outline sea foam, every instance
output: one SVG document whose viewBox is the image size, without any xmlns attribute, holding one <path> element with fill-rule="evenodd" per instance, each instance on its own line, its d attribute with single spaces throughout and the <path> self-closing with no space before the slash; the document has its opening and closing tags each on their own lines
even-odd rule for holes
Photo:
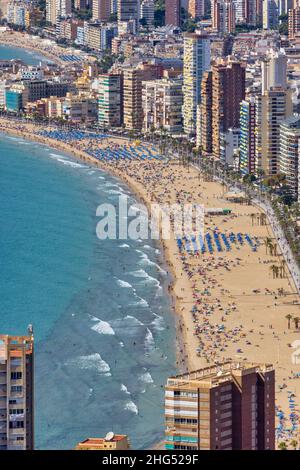
<svg viewBox="0 0 300 470">
<path fill-rule="evenodd" d="M 152 350 L 155 344 L 154 340 L 153 335 L 149 328 L 146 329 L 145 344 L 145 348 L 148 350 Z"/>
<path fill-rule="evenodd" d="M 137 415 L 138 413 L 138 408 L 136 404 L 132 401 L 128 401 L 130 402 L 127 402 L 124 408 L 124 409 L 132 412 Z"/>
<path fill-rule="evenodd" d="M 151 384 L 149 383 L 154 383 L 153 379 L 150 373 L 150 371 L 149 373 L 148 371 L 144 373 L 139 376 L 139 380 L 145 383 Z"/>
<path fill-rule="evenodd" d="M 124 392 L 128 395 L 130 395 L 130 393 L 127 388 L 124 384 L 121 384 L 120 390 Z"/>
<path fill-rule="evenodd" d="M 113 329 L 110 324 L 110 323 L 107 322 L 99 319 L 95 317 L 93 317 L 93 321 L 96 321 L 97 323 L 91 327 L 92 330 L 100 334 L 113 335 L 115 335 L 115 333 Z"/>
<path fill-rule="evenodd" d="M 125 288 L 133 288 L 131 284 L 127 282 L 120 279 L 118 279 L 117 282 L 120 287 Z"/>
<path fill-rule="evenodd" d="M 101 374 L 106 376 L 110 376 L 110 368 L 109 364 L 102 359 L 99 353 L 94 353 L 94 354 L 79 356 L 76 358 L 66 363 L 66 365 L 70 365 L 79 367 L 80 369 L 91 370 L 95 370 Z"/>
</svg>

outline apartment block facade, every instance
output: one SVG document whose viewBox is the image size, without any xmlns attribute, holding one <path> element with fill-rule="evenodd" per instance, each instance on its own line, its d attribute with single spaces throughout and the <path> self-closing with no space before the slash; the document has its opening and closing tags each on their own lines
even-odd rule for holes
<svg viewBox="0 0 300 470">
<path fill-rule="evenodd" d="M 27 336 L 18 336 L 0 335 L 0 450 L 32 450 L 34 447 L 34 343 L 33 334 Z"/>
<path fill-rule="evenodd" d="M 295 40 L 296 37 L 299 36 L 300 32 L 300 7 L 296 6 L 298 7 L 289 10 L 288 13 L 288 37 L 290 41 Z"/>
<path fill-rule="evenodd" d="M 237 363 L 226 362 L 217 366 L 209 367 L 193 372 L 169 378 L 165 390 L 165 443 L 166 449 L 185 450 L 266 450 L 275 448 L 275 375 L 273 367 L 269 365 Z"/>
<path fill-rule="evenodd" d="M 197 108 L 201 101 L 201 83 L 204 72 L 210 68 L 210 40 L 208 36 L 202 34 L 190 33 L 186 33 L 184 36 L 184 59 L 183 82 L 183 114 L 184 132 L 189 135 L 196 134 Z"/>
<path fill-rule="evenodd" d="M 300 125 L 300 116 L 291 116 L 281 123 L 280 128 L 280 142 L 279 165 L 279 173 L 285 175 L 286 179 L 285 183 L 289 188 L 291 197 L 296 201 L 299 199 L 299 190 L 298 186 L 299 174 L 299 157 Z"/>
<path fill-rule="evenodd" d="M 142 87 L 142 81 L 151 80 L 161 78 L 163 73 L 163 68 L 158 65 L 150 63 L 144 63 L 138 68 L 128 68 L 124 69 L 123 78 L 123 102 L 124 124 L 126 129 L 131 130 L 141 130 L 143 125 Z"/>
<path fill-rule="evenodd" d="M 240 107 L 240 139 L 239 143 L 240 151 L 240 170 L 243 175 L 255 173 L 255 155 L 256 151 L 255 144 L 256 146 L 255 133 L 255 115 L 256 117 L 255 96 L 251 96 L 241 102 Z"/>
<path fill-rule="evenodd" d="M 167 25 L 180 26 L 181 16 L 180 12 L 181 4 L 180 0 L 165 0 L 165 24 Z"/>
<path fill-rule="evenodd" d="M 229 62 L 222 61 L 213 65 L 212 70 L 212 148 L 213 154 L 216 158 L 220 158 L 220 134 L 227 132 L 229 128 L 239 128 L 240 110 L 240 104 L 245 96 L 245 68 L 243 64 L 235 61 Z"/>
<path fill-rule="evenodd" d="M 143 130 L 146 132 L 150 132 L 153 130 L 164 130 L 170 134 L 177 134 L 182 132 L 182 112 L 181 114 L 183 100 L 182 89 L 182 79 L 172 79 L 162 78 L 164 79 L 143 82 L 143 92 L 142 96 L 143 112 Z"/>
<path fill-rule="evenodd" d="M 98 78 L 99 82 L 98 95 L 98 121 L 100 126 L 107 127 L 120 127 L 122 123 L 122 104 L 121 100 L 122 78 L 120 75 L 107 73 L 109 74 L 101 74 Z"/>
</svg>

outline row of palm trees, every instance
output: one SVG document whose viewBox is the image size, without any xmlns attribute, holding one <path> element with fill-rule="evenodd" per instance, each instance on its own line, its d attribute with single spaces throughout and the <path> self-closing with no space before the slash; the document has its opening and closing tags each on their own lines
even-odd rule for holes
<svg viewBox="0 0 300 470">
<path fill-rule="evenodd" d="M 267 217 L 265 213 L 251 213 L 250 215 L 252 223 L 252 225 L 255 225 L 255 223 L 258 225 L 264 226 L 267 225 Z"/>
<path fill-rule="evenodd" d="M 291 329 L 291 322 L 293 321 L 295 329 L 298 330 L 299 328 L 300 321 L 300 317 L 295 317 L 291 314 L 288 314 L 284 317 L 287 319 L 288 323 L 288 329 Z"/>
<path fill-rule="evenodd" d="M 300 267 L 300 231 L 298 225 L 298 221 L 300 217 L 300 207 L 299 203 L 294 203 L 291 207 L 283 205 L 276 199 L 272 201 L 272 206 L 276 217 L 280 225 L 297 263 Z"/>
<path fill-rule="evenodd" d="M 274 264 L 270 266 L 270 271 L 271 271 L 273 275 L 273 279 L 278 279 L 278 278 L 282 279 L 285 278 L 286 275 L 285 270 L 285 265 L 283 261 L 279 266 Z"/>
<path fill-rule="evenodd" d="M 266 250 L 266 254 L 268 254 L 268 251 L 271 256 L 277 256 L 277 246 L 276 242 L 273 242 L 272 238 L 268 237 L 264 240 L 264 242 Z"/>
</svg>

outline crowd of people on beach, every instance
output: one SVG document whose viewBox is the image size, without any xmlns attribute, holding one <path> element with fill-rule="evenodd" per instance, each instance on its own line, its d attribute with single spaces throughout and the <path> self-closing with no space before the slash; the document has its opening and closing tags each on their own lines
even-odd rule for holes
<svg viewBox="0 0 300 470">
<path fill-rule="evenodd" d="M 246 272 L 249 263 L 255 263 L 268 272 L 269 268 L 266 264 L 274 262 L 273 258 L 265 256 L 262 236 L 250 232 L 251 228 L 251 210 L 229 202 L 224 199 L 222 189 L 215 183 L 207 183 L 203 176 L 190 167 L 184 168 L 178 162 L 162 158 L 158 148 L 151 144 L 127 141 L 121 138 L 115 138 L 105 135 L 79 133 L 76 139 L 73 134 L 66 132 L 61 134 L 60 144 L 86 155 L 87 161 L 100 163 L 102 167 L 120 177 L 132 187 L 140 191 L 140 196 L 149 203 L 186 205 L 200 202 L 209 208 L 213 203 L 231 207 L 232 211 L 226 215 L 204 216 L 203 236 L 208 233 L 215 244 L 214 249 L 210 251 L 206 240 L 206 250 L 188 250 L 186 243 L 176 244 L 176 217 L 172 218 L 173 241 L 162 241 L 170 265 L 176 277 L 176 282 L 168 289 L 175 299 L 177 309 L 181 315 L 179 321 L 179 329 L 183 334 L 183 340 L 178 361 L 178 366 L 187 369 L 192 355 L 194 365 L 199 360 L 199 367 L 225 360 L 249 360 L 249 356 L 261 358 L 258 362 L 264 362 L 262 355 L 264 342 L 268 336 L 272 343 L 278 342 L 282 334 L 286 336 L 288 331 L 278 331 L 274 324 L 277 320 L 273 315 L 265 322 L 264 317 L 249 324 L 244 321 L 241 300 L 249 297 L 249 309 L 255 310 L 255 300 L 264 301 L 265 313 L 277 307 L 279 297 L 285 300 L 295 294 L 290 291 L 287 283 L 281 286 L 279 280 L 275 281 L 269 280 L 269 287 L 258 284 L 253 287 L 239 291 L 237 287 L 226 280 L 236 272 Z M 298 432 L 299 412 L 298 407 L 293 407 L 291 416 L 293 421 L 289 434 L 284 434 L 287 427 L 286 412 L 281 406 L 278 411 L 277 438 L 292 437 Z M 56 138 L 51 129 L 35 129 L 23 123 L 9 123 L 12 129 L 27 138 L 29 129 L 40 141 L 51 146 L 51 139 Z M 290 379 L 296 382 L 298 375 L 292 374 L 287 368 L 284 380 L 285 385 Z M 242 232 L 237 230 L 240 218 L 247 227 Z M 218 242 L 223 244 L 221 250 L 213 234 L 224 235 Z M 0 131 L 6 125 L 0 123 Z M 217 186 L 208 188 L 209 184 Z"/>
</svg>

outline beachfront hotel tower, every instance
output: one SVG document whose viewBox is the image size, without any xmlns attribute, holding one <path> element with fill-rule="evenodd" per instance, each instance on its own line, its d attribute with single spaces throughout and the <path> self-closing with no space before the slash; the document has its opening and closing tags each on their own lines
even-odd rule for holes
<svg viewBox="0 0 300 470">
<path fill-rule="evenodd" d="M 240 107 L 240 126 L 239 124 L 240 132 L 239 146 L 240 152 L 240 170 L 243 175 L 256 173 L 255 172 L 255 113 L 256 109 L 255 104 L 255 96 L 250 96 L 241 102 Z"/>
<path fill-rule="evenodd" d="M 299 157 L 300 125 L 300 115 L 296 116 L 291 116 L 281 123 L 280 128 L 280 142 L 279 165 L 279 173 L 286 176 L 285 184 L 289 187 L 289 192 L 293 200 L 297 201 L 299 197 L 298 185 L 299 171 Z"/>
<path fill-rule="evenodd" d="M 98 121 L 100 126 L 105 127 L 120 127 L 122 122 L 121 92 L 122 88 L 121 83 L 121 75 L 106 73 L 108 74 L 100 74 L 98 78 Z"/>
<path fill-rule="evenodd" d="M 205 71 L 202 78 L 201 87 L 201 103 L 198 107 L 197 118 L 197 125 L 196 134 L 197 140 L 196 142 L 199 149 L 200 147 L 204 155 L 209 155 L 212 153 L 212 131 L 211 133 L 212 125 L 212 71 Z"/>
<path fill-rule="evenodd" d="M 0 450 L 33 450 L 34 446 L 34 390 L 33 386 L 34 376 L 34 360 L 33 347 L 34 347 L 32 331 L 30 329 L 29 336 L 18 336 L 0 335 Z"/>
<path fill-rule="evenodd" d="M 220 158 L 220 145 L 221 135 L 225 135 L 229 129 L 239 129 L 240 105 L 245 96 L 245 67 L 240 62 L 221 59 L 212 65 L 211 71 L 203 73 L 201 88 L 201 103 L 198 109 L 197 124 L 196 135 L 197 133 L 197 146 L 202 148 L 204 154 L 213 154 L 216 158 Z"/>
<path fill-rule="evenodd" d="M 186 33 L 184 36 L 184 59 L 183 82 L 183 116 L 184 132 L 189 135 L 194 135 L 196 132 L 197 108 L 201 101 L 201 83 L 204 72 L 210 68 L 210 40 L 207 35 L 192 33 Z"/>
<path fill-rule="evenodd" d="M 275 448 L 275 372 L 271 365 L 226 362 L 222 364 L 209 367 L 169 378 L 165 390 L 165 449 L 192 450 L 271 450 Z"/>
<path fill-rule="evenodd" d="M 279 171 L 280 125 L 284 120 L 291 116 L 293 111 L 291 91 L 287 86 L 286 75 L 286 67 L 287 59 L 285 55 L 277 52 L 272 52 L 269 58 L 262 62 L 262 93 L 255 96 L 256 104 L 255 117 L 256 121 L 255 128 L 255 136 L 256 140 L 255 147 L 255 164 L 256 172 L 259 168 L 267 175 L 277 175 Z"/>
</svg>

